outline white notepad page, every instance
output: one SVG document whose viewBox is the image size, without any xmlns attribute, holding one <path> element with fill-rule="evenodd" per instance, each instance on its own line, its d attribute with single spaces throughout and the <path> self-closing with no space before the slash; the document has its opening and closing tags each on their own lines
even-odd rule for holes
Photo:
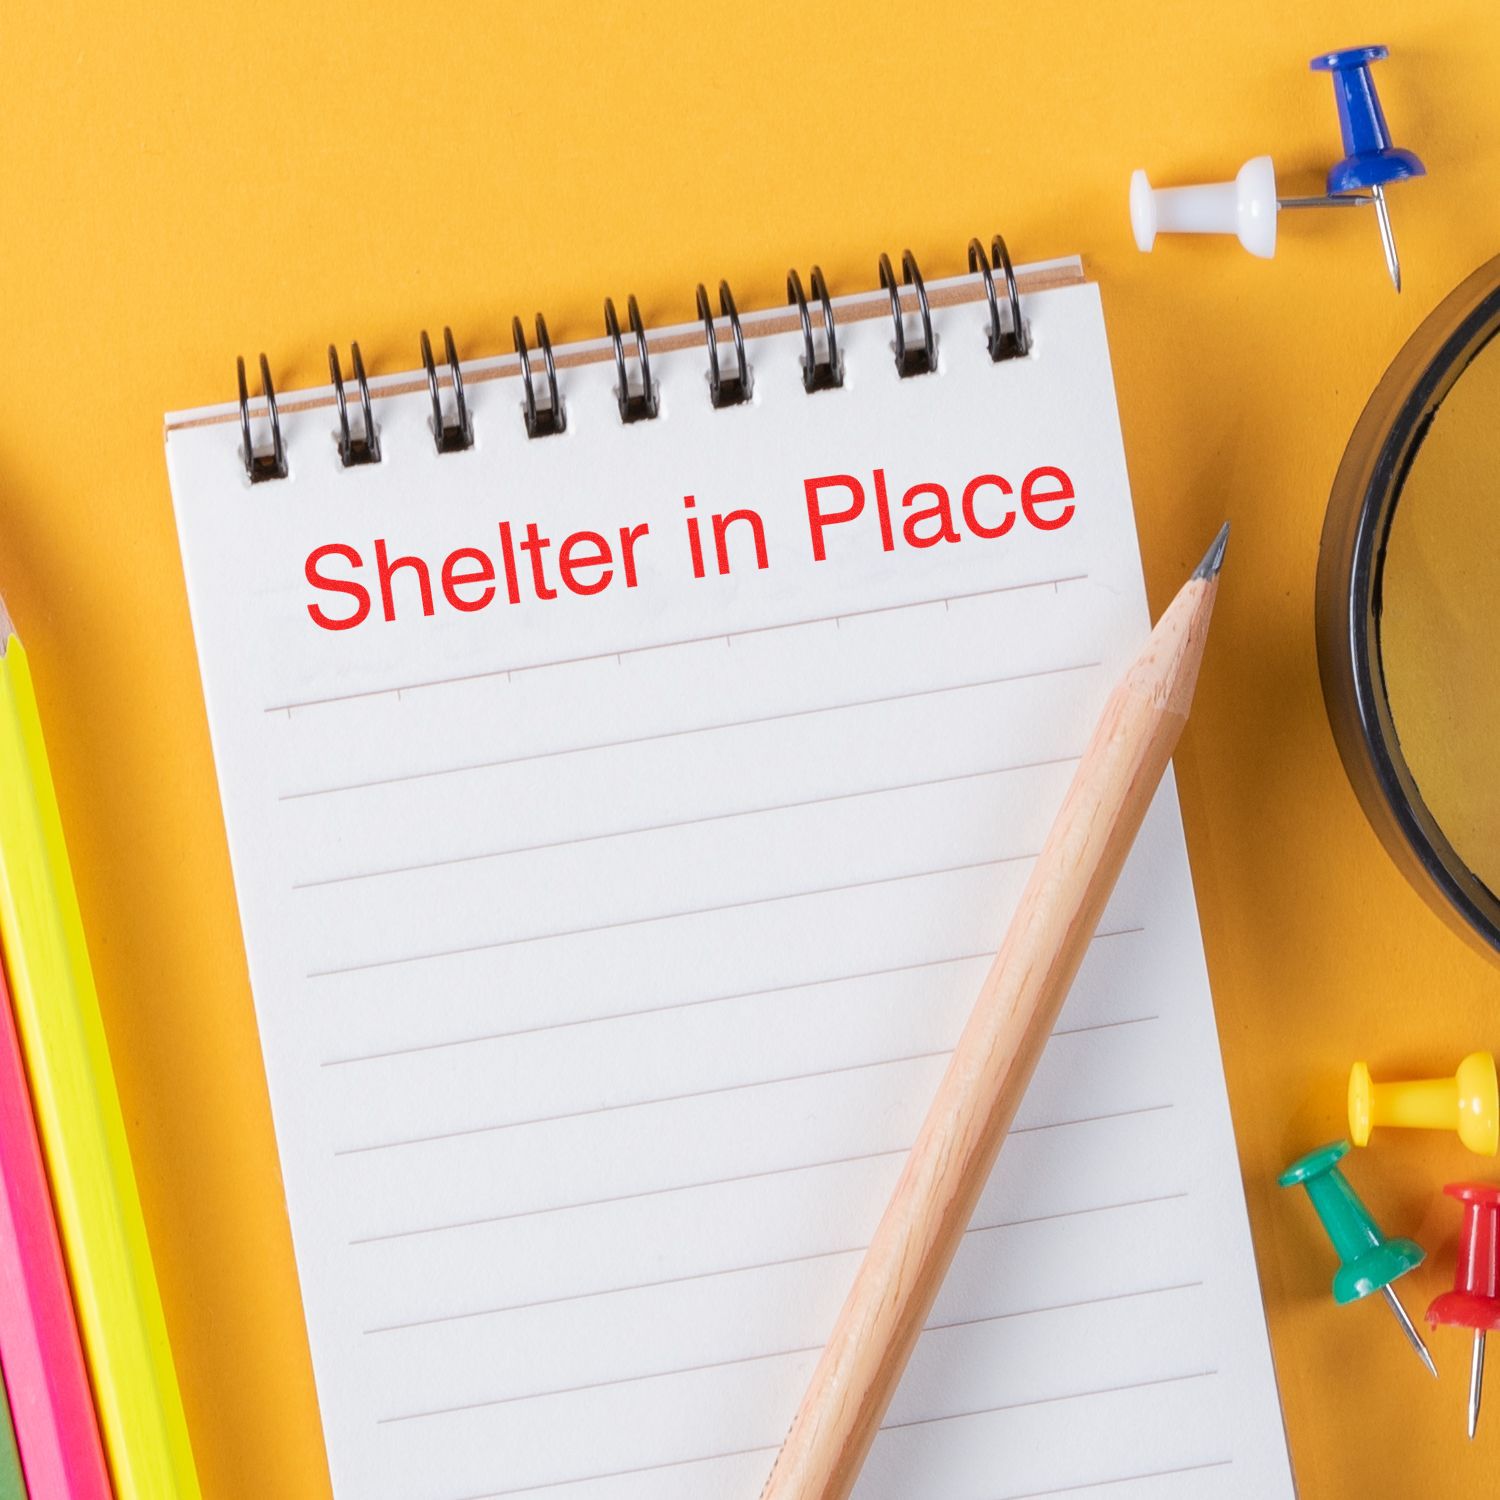
<svg viewBox="0 0 1500 1500">
<path fill-rule="evenodd" d="M 381 463 L 342 469 L 327 392 L 281 399 L 291 478 L 249 485 L 233 407 L 169 418 L 168 459 L 335 1492 L 343 1500 L 755 1500 L 1108 689 L 1150 628 L 1097 290 L 1065 265 L 1024 302 L 1035 346 L 1026 358 L 992 364 L 974 278 L 932 286 L 939 371 L 898 379 L 885 295 L 840 302 L 844 388 L 804 392 L 801 331 L 746 317 L 754 401 L 713 410 L 700 327 L 655 340 L 660 416 L 622 426 L 601 346 L 560 352 L 567 432 L 529 440 L 513 358 L 470 369 L 475 448 L 439 456 L 422 378 L 376 383 Z M 1282 1497 L 1292 1492 L 1175 790 L 1164 783 L 859 1483 L 858 1500 L 1018 1500 L 1021 1496 Z M 564 538 L 587 531 L 610 547 L 610 578 L 594 593 L 572 592 L 559 578 Z M 913 547 L 902 528 L 936 499 L 945 486 L 959 540 Z M 415 566 L 395 569 L 388 621 L 376 577 L 375 543 L 429 567 L 430 617 Z M 806 481 L 843 475 L 859 481 L 865 508 L 837 481 L 816 489 L 824 557 L 815 557 Z M 597 541 L 570 546 L 573 585 L 601 583 Z M 529 521 L 546 537 L 540 599 L 522 541 Z M 520 603 L 507 599 L 499 523 L 510 522 Z M 694 496 L 706 576 L 694 577 L 686 495 Z M 730 574 L 720 575 L 710 516 L 749 510 L 722 528 Z M 891 505 L 891 551 L 882 539 L 875 469 Z"/>
</svg>

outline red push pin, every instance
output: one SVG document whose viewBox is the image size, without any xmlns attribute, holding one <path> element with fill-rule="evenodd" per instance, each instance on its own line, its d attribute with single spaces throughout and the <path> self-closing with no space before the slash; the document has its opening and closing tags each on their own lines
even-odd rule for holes
<svg viewBox="0 0 1500 1500">
<path fill-rule="evenodd" d="M 1481 1399 L 1486 1332 L 1500 1328 L 1500 1186 L 1472 1183 L 1448 1184 L 1443 1191 L 1464 1203 L 1463 1217 L 1453 1290 L 1436 1297 L 1425 1314 L 1430 1324 L 1466 1327 L 1474 1332 L 1468 1412 L 1468 1434 L 1471 1440 L 1476 1432 Z"/>
</svg>

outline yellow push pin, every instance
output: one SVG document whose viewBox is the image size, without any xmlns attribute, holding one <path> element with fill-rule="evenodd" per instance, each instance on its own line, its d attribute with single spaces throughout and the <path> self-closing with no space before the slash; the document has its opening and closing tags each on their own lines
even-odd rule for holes
<svg viewBox="0 0 1500 1500">
<path fill-rule="evenodd" d="M 1474 1153 L 1493 1157 L 1500 1148 L 1500 1093 L 1494 1056 L 1487 1052 L 1475 1052 L 1464 1058 L 1451 1078 L 1374 1084 L 1365 1062 L 1356 1062 L 1351 1070 L 1348 1092 L 1350 1134 L 1356 1146 L 1365 1146 L 1375 1125 L 1456 1130 L 1461 1141 Z"/>
</svg>

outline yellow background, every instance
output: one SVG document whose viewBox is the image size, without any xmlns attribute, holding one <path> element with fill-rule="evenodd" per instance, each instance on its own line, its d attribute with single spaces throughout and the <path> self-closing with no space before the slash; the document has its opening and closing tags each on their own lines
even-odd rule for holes
<svg viewBox="0 0 1500 1500">
<path fill-rule="evenodd" d="M 211 1500 L 317 1500 L 328 1495 L 316 1411 L 164 472 L 161 413 L 233 395 L 233 355 L 266 349 L 283 387 L 326 380 L 325 343 L 358 338 L 375 371 L 411 368 L 420 328 L 452 323 L 468 356 L 507 351 L 511 313 L 544 309 L 556 339 L 598 334 L 602 296 L 636 290 L 649 322 L 690 318 L 694 283 L 727 275 L 743 307 L 781 302 L 785 267 L 821 261 L 837 291 L 871 286 L 878 252 L 912 246 L 930 276 L 960 271 L 967 238 L 1003 230 L 1019 260 L 1082 250 L 1103 288 L 1151 597 L 1160 608 L 1226 514 L 1235 534 L 1204 687 L 1178 763 L 1243 1167 L 1297 1472 L 1305 1499 L 1467 1495 L 1500 1476 L 1500 1396 L 1473 1449 L 1462 1438 L 1467 1338 L 1441 1329 L 1432 1339 L 1444 1380 L 1430 1382 L 1379 1305 L 1332 1306 L 1330 1255 L 1304 1203 L 1277 1192 L 1273 1173 L 1293 1154 L 1341 1131 L 1342 1078 L 1351 1058 L 1368 1055 L 1378 1074 L 1447 1069 L 1465 1049 L 1500 1044 L 1500 973 L 1460 944 L 1401 881 L 1368 829 L 1341 772 L 1320 701 L 1311 623 L 1314 564 L 1328 484 L 1362 404 L 1406 336 L 1449 288 L 1500 247 L 1500 11 L 1491 0 L 1345 3 L 745 4 L 323 6 L 310 0 L 188 6 L 55 2 L 9 8 L 0 121 L 0 581 L 30 650 L 204 1488 Z M 1231 242 L 1166 240 L 1147 258 L 1132 248 L 1124 205 L 1129 169 L 1145 164 L 1159 183 L 1226 177 L 1250 154 L 1273 153 L 1284 192 L 1315 192 L 1338 143 L 1330 84 L 1305 70 L 1312 52 L 1370 41 L 1394 47 L 1377 76 L 1397 140 L 1423 154 L 1432 176 L 1390 192 L 1407 291 L 1392 295 L 1368 211 L 1284 217 L 1277 259 L 1256 262 Z M 1493 1169 L 1441 1137 L 1387 1134 L 1351 1171 L 1379 1216 L 1437 1252 L 1404 1286 L 1416 1313 L 1447 1280 L 1458 1217 L 1439 1184 Z"/>
</svg>

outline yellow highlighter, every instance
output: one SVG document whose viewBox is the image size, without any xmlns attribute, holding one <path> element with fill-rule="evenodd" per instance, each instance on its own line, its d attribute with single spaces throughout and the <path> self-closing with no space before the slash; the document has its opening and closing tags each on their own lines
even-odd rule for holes
<svg viewBox="0 0 1500 1500">
<path fill-rule="evenodd" d="M 0 936 L 103 1436 L 118 1500 L 200 1500 L 200 1491 L 86 946 L 26 654 L 0 600 Z"/>
</svg>

